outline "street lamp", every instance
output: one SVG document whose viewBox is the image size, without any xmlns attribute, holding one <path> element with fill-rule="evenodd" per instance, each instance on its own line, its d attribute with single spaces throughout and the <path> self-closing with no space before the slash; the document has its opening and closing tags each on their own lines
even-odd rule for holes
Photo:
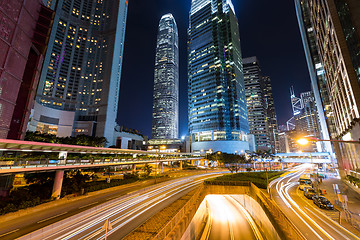
<svg viewBox="0 0 360 240">
<path fill-rule="evenodd" d="M 302 139 L 298 139 L 297 142 L 300 145 L 305 146 L 311 142 L 307 139 L 309 138 L 300 138 Z M 319 195 L 318 182 L 318 165 L 316 162 L 316 173 L 315 177 L 316 185 L 316 191 L 317 195 Z M 313 165 L 313 161 L 312 157 L 311 152 L 309 152 L 311 164 Z M 313 172 L 314 174 L 314 171 Z"/>
</svg>

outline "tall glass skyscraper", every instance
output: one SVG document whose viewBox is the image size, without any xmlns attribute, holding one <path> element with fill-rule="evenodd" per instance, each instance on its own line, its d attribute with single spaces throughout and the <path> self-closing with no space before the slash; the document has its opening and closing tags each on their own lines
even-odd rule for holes
<svg viewBox="0 0 360 240">
<path fill-rule="evenodd" d="M 128 1 L 124 0 L 94 1 L 72 0 L 50 0 L 45 2 L 48 6 L 56 9 L 54 22 L 36 96 L 36 102 L 28 130 L 37 131 L 54 134 L 61 137 L 82 134 L 106 137 L 110 145 L 114 143 L 114 131 L 116 124 L 124 43 L 126 19 L 128 6 Z"/>
<path fill-rule="evenodd" d="M 158 29 L 157 43 L 155 63 L 154 83 L 153 104 L 152 136 L 155 139 L 173 139 L 178 138 L 178 124 L 179 118 L 178 114 L 179 110 L 179 60 L 178 37 L 178 29 L 174 18 L 171 14 L 167 14 L 161 17 Z"/>
<path fill-rule="evenodd" d="M 238 23 L 231 0 L 192 0 L 188 33 L 188 96 L 189 130 L 191 135 L 192 147 L 192 151 L 205 151 L 210 150 L 214 151 L 235 152 L 240 152 L 249 148 L 247 141 L 247 135 L 249 131 L 244 84 L 239 30 Z"/>
</svg>

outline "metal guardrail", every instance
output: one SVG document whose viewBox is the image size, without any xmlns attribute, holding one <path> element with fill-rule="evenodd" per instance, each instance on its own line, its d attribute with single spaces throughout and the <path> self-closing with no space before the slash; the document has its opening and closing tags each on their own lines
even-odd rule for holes
<svg viewBox="0 0 360 240">
<path fill-rule="evenodd" d="M 92 160 L 92 159 L 62 160 L 41 159 L 39 160 L 22 160 L 0 161 L 0 170 L 32 168 L 63 167 L 69 166 L 70 168 L 76 166 L 87 167 L 85 166 L 94 167 L 98 165 L 123 165 L 141 163 L 169 162 L 178 161 L 194 160 L 198 160 L 200 158 L 180 158 L 154 159 L 136 159 L 138 158 L 130 159 L 123 159 L 117 158 L 109 159 L 103 158 L 105 159 L 96 159 Z"/>
</svg>

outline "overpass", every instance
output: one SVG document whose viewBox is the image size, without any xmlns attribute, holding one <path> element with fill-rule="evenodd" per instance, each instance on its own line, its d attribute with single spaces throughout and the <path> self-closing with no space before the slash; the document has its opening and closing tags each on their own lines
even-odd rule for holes
<svg viewBox="0 0 360 240">
<path fill-rule="evenodd" d="M 53 197 L 59 198 L 61 191 L 64 171 L 76 169 L 88 169 L 115 166 L 132 165 L 133 170 L 136 170 L 136 165 L 141 164 L 152 163 L 159 164 L 162 171 L 163 162 L 180 162 L 180 169 L 183 161 L 196 161 L 201 159 L 201 155 L 186 153 L 154 152 L 135 150 L 110 148 L 94 147 L 75 145 L 36 142 L 5 139 L 0 139 L 0 152 L 19 152 L 24 153 L 39 152 L 47 154 L 52 153 L 59 153 L 59 159 L 45 159 L 15 158 L 11 158 L 0 160 L 0 175 L 9 175 L 19 173 L 44 172 L 49 171 L 56 171 L 55 179 L 53 189 Z M 68 153 L 87 154 L 96 156 L 86 159 L 68 159 Z M 102 154 L 105 157 L 97 157 Z"/>
<path fill-rule="evenodd" d="M 332 158 L 329 152 L 302 152 L 300 153 L 279 153 L 275 154 L 275 159 L 284 163 L 332 163 Z"/>
</svg>

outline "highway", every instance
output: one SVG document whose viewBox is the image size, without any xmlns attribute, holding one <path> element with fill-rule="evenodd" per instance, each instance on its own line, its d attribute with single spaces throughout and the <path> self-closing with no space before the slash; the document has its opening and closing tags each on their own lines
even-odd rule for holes
<svg viewBox="0 0 360 240">
<path fill-rule="evenodd" d="M 111 229 L 109 230 L 107 239 L 121 239 L 146 220 L 157 212 L 165 207 L 175 200 L 184 195 L 200 184 L 203 180 L 224 173 L 208 173 L 179 179 L 159 184 L 144 191 L 140 191 L 117 198 L 105 203 L 89 209 L 76 215 L 67 218 L 21 237 L 18 239 L 39 239 L 43 240 L 48 239 L 101 239 L 105 238 L 105 229 L 103 229 L 106 220 L 109 219 L 111 224 Z"/>
<path fill-rule="evenodd" d="M 306 170 L 311 168 L 311 164 L 305 164 L 294 168 L 292 172 L 272 182 L 270 188 L 272 197 L 281 209 L 286 215 L 295 225 L 299 229 L 306 239 L 312 239 L 310 240 L 321 239 L 341 240 L 344 239 L 349 240 L 356 239 L 360 239 L 358 236 L 346 229 L 337 222 L 331 218 L 332 216 L 335 220 L 339 213 L 337 210 L 325 210 L 318 207 L 310 200 L 304 197 L 303 192 L 298 189 L 298 180 L 301 174 L 303 174 Z"/>
<path fill-rule="evenodd" d="M 202 240 L 207 239 L 211 240 L 228 239 L 235 240 L 240 239 L 244 239 L 248 240 L 255 239 L 261 240 L 263 239 L 257 226 L 251 216 L 241 204 L 236 200 L 236 196 L 226 195 L 209 195 L 204 199 L 207 201 L 207 205 L 209 212 L 209 219 L 201 238 Z"/>
</svg>

